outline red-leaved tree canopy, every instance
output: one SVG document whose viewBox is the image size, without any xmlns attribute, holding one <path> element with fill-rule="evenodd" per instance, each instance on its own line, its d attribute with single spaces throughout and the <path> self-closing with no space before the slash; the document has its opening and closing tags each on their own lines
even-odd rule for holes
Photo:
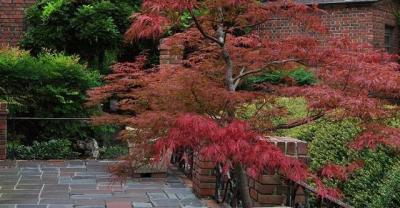
<svg viewBox="0 0 400 208">
<path fill-rule="evenodd" d="M 300 162 L 286 157 L 275 147 L 262 138 L 266 135 L 272 135 L 276 130 L 291 128 L 311 122 L 324 116 L 332 116 L 337 118 L 360 117 L 366 130 L 351 146 L 357 149 L 383 144 L 399 148 L 400 131 L 386 126 L 383 120 L 394 115 L 400 109 L 391 101 L 400 99 L 400 72 L 397 57 L 374 49 L 370 46 L 357 44 L 346 38 L 329 40 L 324 35 L 326 31 L 319 17 L 325 12 L 314 6 L 308 6 L 288 1 L 269 1 L 265 3 L 254 0 L 144 0 L 141 12 L 132 16 L 132 24 L 126 35 L 127 41 L 135 41 L 145 38 L 162 38 L 168 29 L 179 23 L 181 15 L 189 15 L 192 25 L 184 32 L 172 35 L 165 40 L 165 44 L 173 47 L 178 45 L 186 48 L 185 59 L 182 65 L 159 69 L 159 67 L 145 68 L 145 57 L 138 57 L 135 63 L 120 63 L 113 66 L 113 73 L 105 78 L 106 85 L 91 90 L 89 104 L 103 103 L 111 98 L 118 100 L 118 114 L 105 114 L 97 118 L 97 122 L 116 123 L 132 127 L 136 131 L 128 130 L 123 132 L 122 137 L 140 145 L 146 145 L 146 156 L 165 153 L 167 149 L 176 149 L 183 146 L 192 148 L 205 156 L 211 157 L 229 168 L 234 169 L 242 187 L 241 191 L 246 207 L 251 206 L 248 195 L 244 170 L 253 175 L 260 173 L 264 168 L 279 169 L 280 173 L 296 181 L 312 178 L 315 182 L 321 195 L 331 194 L 338 197 L 339 191 L 326 189 L 317 177 L 308 171 Z M 257 86 L 257 91 L 237 90 L 249 76 L 280 70 L 291 71 L 297 66 L 304 66 L 317 75 L 318 83 L 308 86 L 301 86 L 292 79 L 285 79 L 285 83 L 277 85 L 263 84 Z M 284 115 L 288 112 L 275 104 L 275 99 L 281 96 L 301 96 L 308 100 L 309 116 L 282 124 L 276 124 L 273 119 Z M 281 38 L 271 37 L 267 22 L 277 18 L 288 19 L 301 27 L 305 32 L 299 35 Z M 322 173 L 325 177 L 343 179 L 359 165 L 350 164 L 345 167 L 329 165 Z M 240 117 L 238 112 L 250 105 L 257 106 L 250 116 Z M 157 138 L 156 145 L 151 144 Z"/>
</svg>

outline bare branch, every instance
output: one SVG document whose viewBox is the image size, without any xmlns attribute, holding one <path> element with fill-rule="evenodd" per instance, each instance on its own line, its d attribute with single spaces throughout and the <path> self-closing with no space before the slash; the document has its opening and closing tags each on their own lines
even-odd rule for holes
<svg viewBox="0 0 400 208">
<path fill-rule="evenodd" d="M 191 9 L 188 10 L 192 19 L 194 20 L 196 27 L 204 37 L 216 43 L 220 46 L 222 47 L 224 43 L 220 41 L 214 37 L 206 33 L 203 28 L 200 24 L 198 20 Z"/>
<path fill-rule="evenodd" d="M 258 73 L 264 71 L 266 67 L 273 65 L 279 64 L 283 64 L 289 62 L 297 62 L 301 60 L 299 59 L 286 59 L 288 60 L 273 61 L 268 63 L 264 66 L 259 69 L 247 71 L 248 72 L 241 73 L 233 79 L 235 80 L 233 81 L 237 81 L 237 80 L 249 75 L 252 74 Z"/>
<path fill-rule="evenodd" d="M 234 85 L 234 89 L 236 89 L 239 84 L 241 79 L 240 78 L 233 81 L 235 82 Z M 243 74 L 244 73 L 245 67 L 243 67 L 240 72 L 239 75 Z"/>
</svg>

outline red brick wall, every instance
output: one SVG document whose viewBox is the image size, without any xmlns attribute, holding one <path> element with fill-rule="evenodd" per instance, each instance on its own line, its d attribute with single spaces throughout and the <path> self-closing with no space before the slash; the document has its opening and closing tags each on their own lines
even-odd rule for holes
<svg viewBox="0 0 400 208">
<path fill-rule="evenodd" d="M 162 40 L 159 47 L 160 53 L 160 67 L 163 68 L 170 67 L 176 65 L 178 65 L 182 63 L 183 55 L 183 51 L 184 47 L 181 45 L 175 45 L 171 46 L 165 42 L 169 40 L 167 39 L 163 39 L 165 40 Z"/>
<path fill-rule="evenodd" d="M 396 17 L 393 14 L 394 11 L 400 11 L 400 4 L 398 1 L 384 0 L 374 5 L 373 16 L 374 23 L 373 32 L 373 45 L 377 48 L 385 48 L 384 43 L 385 25 L 394 27 L 394 39 L 395 45 L 394 52 L 399 53 L 399 29 Z"/>
<path fill-rule="evenodd" d="M 320 7 L 328 13 L 321 15 L 322 20 L 328 31 L 328 33 L 323 35 L 318 35 L 321 39 L 332 38 L 338 38 L 348 36 L 354 41 L 360 43 L 368 43 L 379 49 L 384 49 L 384 32 L 385 25 L 389 25 L 395 28 L 394 34 L 395 36 L 394 41 L 395 43 L 394 52 L 399 53 L 399 41 L 398 34 L 399 32 L 395 16 L 393 13 L 396 9 L 400 9 L 400 4 L 392 0 L 384 0 L 380 2 L 372 4 L 342 4 L 320 5 Z M 260 32 L 273 38 L 279 38 L 308 33 L 303 28 L 298 26 L 292 22 L 287 20 L 277 18 L 268 22 L 260 28 Z"/>
<path fill-rule="evenodd" d="M 328 37 L 342 37 L 347 34 L 354 40 L 361 43 L 368 43 L 373 45 L 377 48 L 384 49 L 384 32 L 385 24 L 395 27 L 395 52 L 399 52 L 399 30 L 397 26 L 396 19 L 393 14 L 394 8 L 400 8 L 400 4 L 393 0 L 384 0 L 374 4 L 340 4 L 321 6 L 328 12 L 322 18 L 329 32 Z M 24 10 L 35 2 L 35 0 L 0 0 L 0 47 L 7 45 L 16 46 L 22 35 L 24 28 Z M 264 25 L 260 30 L 273 37 L 284 37 L 296 34 L 304 34 L 304 31 L 291 22 L 280 19 L 275 19 Z M 175 57 L 170 56 L 172 59 L 167 58 L 170 62 L 179 61 L 179 57 Z M 161 56 L 169 55 L 168 52 L 161 52 Z"/>
<path fill-rule="evenodd" d="M 24 29 L 24 13 L 25 9 L 32 5 L 36 0 L 0 0 L 0 47 L 9 46 L 16 46 L 21 39 Z"/>
<path fill-rule="evenodd" d="M 192 179 L 193 181 L 193 190 L 196 195 L 200 197 L 210 197 L 214 196 L 216 183 L 216 177 L 214 173 L 214 169 L 217 163 L 210 161 L 210 159 L 205 158 L 201 158 L 196 155 L 194 156 L 193 171 Z"/>
<path fill-rule="evenodd" d="M 7 128 L 7 105 L 4 103 L 0 103 L 0 160 L 2 160 L 6 159 L 6 154 Z"/>
</svg>

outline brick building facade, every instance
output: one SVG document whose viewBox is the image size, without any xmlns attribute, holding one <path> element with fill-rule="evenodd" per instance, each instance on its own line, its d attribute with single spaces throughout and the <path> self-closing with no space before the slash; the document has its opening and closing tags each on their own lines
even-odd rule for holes
<svg viewBox="0 0 400 208">
<path fill-rule="evenodd" d="M 12 46 L 16 46 L 20 40 L 23 34 L 25 28 L 24 19 L 24 13 L 25 9 L 32 5 L 36 0 L 0 0 L 0 47 L 8 45 Z"/>
<path fill-rule="evenodd" d="M 379 49 L 385 49 L 390 52 L 395 53 L 399 53 L 399 29 L 397 19 L 395 13 L 400 10 L 400 1 L 394 0 L 296 0 L 299 2 L 310 4 L 317 3 L 326 13 L 321 16 L 323 22 L 328 32 L 320 38 L 338 38 L 348 36 L 354 41 L 361 43 L 368 43 Z M 304 34 L 305 32 L 302 28 L 287 20 L 277 18 L 270 21 L 259 30 L 272 37 L 286 37 L 292 35 Z"/>
<path fill-rule="evenodd" d="M 329 32 L 327 37 L 342 37 L 346 35 L 350 36 L 353 40 L 362 43 L 368 43 L 379 49 L 385 49 L 394 53 L 399 53 L 399 30 L 397 24 L 397 20 L 394 14 L 400 7 L 400 1 L 396 0 L 296 0 L 299 2 L 309 4 L 320 4 L 318 5 L 328 13 L 321 16 Z M 16 46 L 21 38 L 25 27 L 23 18 L 24 10 L 34 3 L 36 0 L 0 0 L 0 46 L 10 45 L 11 46 Z M 263 26 L 262 31 L 273 37 L 279 37 L 304 33 L 304 31 L 293 23 L 278 18 L 268 22 Z"/>
</svg>

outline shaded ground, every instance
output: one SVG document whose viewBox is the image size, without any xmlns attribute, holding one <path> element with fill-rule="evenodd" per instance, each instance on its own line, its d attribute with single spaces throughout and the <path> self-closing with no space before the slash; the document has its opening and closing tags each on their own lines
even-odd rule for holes
<svg viewBox="0 0 400 208">
<path fill-rule="evenodd" d="M 184 184 L 182 179 L 170 171 L 166 179 L 149 178 L 135 179 L 131 179 L 122 184 L 114 181 L 111 175 L 108 171 L 108 166 L 113 162 L 100 161 L 0 161 L 0 208 L 94 208 L 131 208 L 158 207 L 191 208 L 206 207 L 202 201 L 195 197 L 191 189 Z"/>
</svg>

